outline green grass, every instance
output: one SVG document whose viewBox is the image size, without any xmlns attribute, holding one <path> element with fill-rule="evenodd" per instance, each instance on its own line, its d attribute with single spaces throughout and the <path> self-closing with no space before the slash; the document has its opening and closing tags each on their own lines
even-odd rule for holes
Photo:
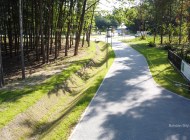
<svg viewBox="0 0 190 140">
<path fill-rule="evenodd" d="M 126 42 L 133 48 L 139 52 L 144 55 L 144 56 L 147 60 L 149 67 L 154 79 L 158 84 L 167 89 L 185 97 L 190 98 L 190 96 L 188 93 L 187 88 L 182 86 L 183 87 L 176 86 L 175 80 L 177 82 L 179 82 L 185 84 L 187 84 L 187 82 L 174 68 L 169 62 L 167 58 L 167 51 L 164 50 L 160 48 L 151 48 L 147 46 L 148 42 L 147 40 L 141 40 L 138 38 L 136 38 L 136 39 L 124 41 L 125 42 Z"/>
<path fill-rule="evenodd" d="M 106 74 L 108 70 L 105 66 L 105 60 L 106 62 L 105 56 L 103 56 L 100 61 L 99 59 L 97 65 L 92 68 L 91 78 L 87 81 L 85 83 L 84 88 L 87 88 L 81 92 L 79 97 L 77 101 L 73 103 L 72 107 L 70 106 L 72 111 L 69 111 L 64 117 L 62 114 L 62 118 L 44 132 L 40 137 L 40 139 L 51 140 L 61 139 L 65 140 L 68 139 L 69 136 L 73 127 L 76 125 L 82 114 L 90 102 L 97 90 L 102 81 Z M 113 51 L 113 50 L 110 49 L 109 56 L 109 67 L 112 65 L 115 55 Z M 103 48 L 100 50 L 105 52 L 107 51 Z M 95 74 L 94 72 L 95 70 Z"/>
<path fill-rule="evenodd" d="M 0 106 L 1 110 L 0 115 L 0 128 L 1 128 L 7 124 L 10 121 L 18 114 L 25 111 L 27 108 L 31 106 L 39 100 L 42 96 L 46 94 L 50 91 L 54 89 L 58 84 L 62 83 L 62 81 L 67 79 L 72 73 L 74 73 L 82 67 L 82 63 L 80 64 L 76 62 L 76 63 L 71 65 L 68 69 L 64 70 L 61 74 L 53 76 L 44 83 L 33 87 L 25 87 L 24 89 L 20 90 L 16 89 L 18 90 L 9 91 L 5 90 L 0 92 L 0 96 L 1 102 Z"/>
<path fill-rule="evenodd" d="M 18 134 L 18 139 L 28 139 L 33 138 L 40 137 L 40 139 L 67 139 L 73 127 L 79 119 L 82 113 L 90 102 L 98 88 L 108 70 L 106 67 L 106 46 L 104 42 L 99 42 L 100 49 L 98 49 L 98 55 L 96 51 L 95 43 L 91 43 L 91 47 L 86 48 L 85 52 L 79 60 L 73 57 L 68 58 L 65 62 L 69 64 L 67 68 L 59 74 L 53 76 L 42 83 L 38 85 L 15 90 L 0 90 L 0 128 L 1 128 L 10 122 L 16 116 L 21 112 L 26 113 L 28 108 L 34 105 L 35 107 L 38 101 L 45 100 L 51 101 L 53 99 L 57 100 L 51 105 L 47 101 L 48 111 L 40 110 L 44 113 L 42 118 L 28 118 L 31 126 L 29 132 L 26 126 L 18 126 L 23 132 Z M 109 56 L 109 68 L 114 60 L 115 55 L 110 46 Z M 84 66 L 87 66 L 91 61 L 95 62 L 92 65 L 85 68 L 85 72 L 83 72 Z M 68 92 L 66 88 L 62 88 L 67 84 L 69 90 Z M 37 113 L 42 113 L 39 111 L 34 112 L 38 115 Z M 28 120 L 23 119 L 23 123 Z M 14 129 L 12 134 L 16 133 Z M 46 102 L 42 102 L 43 104 Z"/>
<path fill-rule="evenodd" d="M 75 73 L 80 69 L 82 68 L 84 64 L 88 62 L 92 58 L 94 57 L 95 45 L 93 42 L 93 46 L 87 48 L 88 55 L 83 57 L 79 59 L 81 60 L 72 61 L 72 65 L 71 63 L 68 68 L 67 68 L 59 74 L 53 76 L 41 84 L 36 83 L 36 86 L 28 86 L 24 88 L 20 89 L 12 90 L 1 90 L 0 93 L 0 129 L 4 126 L 9 122 L 18 114 L 25 111 L 31 106 L 36 103 L 39 99 L 46 95 L 51 91 L 53 90 L 61 84 L 74 73 Z"/>
</svg>

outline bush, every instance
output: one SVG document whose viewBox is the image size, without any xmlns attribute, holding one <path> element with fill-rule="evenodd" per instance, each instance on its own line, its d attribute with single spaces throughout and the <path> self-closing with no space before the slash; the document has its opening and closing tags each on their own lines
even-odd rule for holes
<svg viewBox="0 0 190 140">
<path fill-rule="evenodd" d="M 144 35 L 142 35 L 140 39 L 142 40 L 146 40 L 146 36 Z"/>
<path fill-rule="evenodd" d="M 148 47 L 156 47 L 156 44 L 155 43 L 151 41 L 151 42 L 148 43 Z"/>
<path fill-rule="evenodd" d="M 166 44 L 164 47 L 165 50 L 172 50 L 172 48 L 173 48 L 171 44 Z"/>
</svg>

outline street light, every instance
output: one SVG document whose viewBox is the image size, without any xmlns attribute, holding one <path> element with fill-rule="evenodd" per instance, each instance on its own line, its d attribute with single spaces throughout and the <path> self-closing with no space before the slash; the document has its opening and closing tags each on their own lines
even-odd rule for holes
<svg viewBox="0 0 190 140">
<path fill-rule="evenodd" d="M 109 48 L 107 47 L 109 47 L 108 43 L 108 39 L 110 36 L 111 40 L 111 48 L 112 46 L 112 42 L 113 28 L 111 27 L 109 28 L 107 28 L 106 33 L 107 42 L 107 46 L 106 53 L 107 55 L 106 68 L 108 68 L 108 58 Z"/>
<path fill-rule="evenodd" d="M 113 27 L 111 25 L 111 46 L 112 48 L 112 43 L 113 31 Z"/>
<path fill-rule="evenodd" d="M 106 68 L 108 68 L 108 50 L 109 52 L 108 47 L 109 47 L 108 42 L 109 32 L 109 28 L 107 28 L 106 36 L 107 38 L 107 45 L 106 54 L 107 58 L 106 56 L 107 59 L 106 64 Z"/>
</svg>

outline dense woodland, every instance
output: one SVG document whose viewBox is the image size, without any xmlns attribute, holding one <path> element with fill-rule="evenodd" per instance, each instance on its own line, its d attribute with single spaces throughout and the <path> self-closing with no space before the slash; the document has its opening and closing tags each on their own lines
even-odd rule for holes
<svg viewBox="0 0 190 140">
<path fill-rule="evenodd" d="M 160 42 L 162 45 L 163 41 L 163 37 L 164 35 L 168 35 L 169 44 L 170 43 L 171 43 L 174 36 L 178 36 L 178 43 L 180 44 L 183 42 L 190 42 L 190 1 L 188 0 L 166 0 L 168 1 L 162 0 L 145 0 L 140 2 L 139 6 L 137 8 L 139 20 L 139 30 L 149 30 L 154 34 L 154 38 L 156 35 L 160 35 Z"/>
<path fill-rule="evenodd" d="M 17 71 L 21 70 L 21 57 L 22 53 L 21 44 L 21 36 L 23 37 L 23 52 L 24 62 L 25 66 L 29 66 L 45 64 L 58 58 L 61 52 L 66 56 L 68 55 L 68 50 L 71 49 L 73 50 L 73 55 L 78 55 L 78 48 L 83 46 L 85 39 L 90 46 L 90 35 L 92 28 L 92 24 L 94 16 L 94 12 L 98 2 L 97 0 L 21 0 L 21 5 L 19 5 L 19 1 L 9 0 L 1 0 L 0 3 L 0 42 L 1 54 L 0 58 L 1 66 L 1 86 L 3 83 L 3 75 L 6 76 Z M 20 23 L 21 23 L 19 19 L 22 19 L 23 30 L 23 34 L 24 35 L 20 35 Z M 81 35 L 84 36 L 81 42 Z M 19 14 L 22 14 L 22 18 L 20 18 Z M 21 9 L 21 13 L 19 13 L 19 8 Z"/>
<path fill-rule="evenodd" d="M 129 30 L 133 32 L 140 31 L 149 31 L 154 38 L 152 43 L 155 43 L 158 36 L 160 44 L 166 44 L 170 47 L 179 47 L 179 55 L 188 60 L 190 52 L 189 46 L 190 38 L 190 0 L 141 0 L 137 1 L 131 0 L 126 1 L 124 0 L 117 0 L 124 3 L 131 1 L 130 2 L 131 6 L 127 7 L 123 6 L 115 8 L 112 13 L 106 14 L 100 13 L 96 13 L 96 8 L 99 3 L 99 0 L 21 0 L 21 5 L 19 5 L 19 1 L 5 0 L 1 0 L 0 3 L 0 50 L 0 62 L 1 86 L 3 83 L 3 76 L 7 77 L 7 76 L 15 73 L 21 70 L 21 66 L 26 67 L 32 66 L 34 68 L 38 66 L 55 60 L 61 56 L 68 56 L 68 50 L 73 51 L 73 55 L 77 55 L 79 47 L 85 46 L 84 45 L 85 40 L 90 46 L 90 34 L 92 30 L 94 19 L 95 17 L 97 26 L 102 30 L 106 30 L 107 26 L 114 26 L 115 28 L 119 25 L 123 23 L 127 26 Z M 20 35 L 21 31 L 20 24 L 21 19 L 23 20 L 23 35 Z M 22 51 L 21 42 L 22 38 L 23 36 L 23 54 Z M 21 10 L 22 18 L 20 18 L 19 7 Z M 146 38 L 142 32 L 142 39 Z M 24 61 L 25 66 L 20 65 Z M 21 56 L 25 59 L 22 61 Z"/>
</svg>

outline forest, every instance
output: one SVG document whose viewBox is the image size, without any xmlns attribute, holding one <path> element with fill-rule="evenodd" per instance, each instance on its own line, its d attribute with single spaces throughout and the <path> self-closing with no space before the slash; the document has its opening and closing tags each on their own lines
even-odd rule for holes
<svg viewBox="0 0 190 140">
<path fill-rule="evenodd" d="M 0 85 L 2 86 L 4 83 L 4 79 L 12 76 L 20 74 L 22 68 L 22 79 L 24 79 L 26 70 L 30 71 L 43 64 L 48 63 L 57 59 L 61 56 L 67 56 L 69 50 L 73 50 L 73 55 L 78 55 L 78 48 L 84 46 L 84 42 L 87 41 L 88 45 L 90 45 L 90 33 L 91 33 L 95 9 L 98 3 L 98 0 L 25 0 L 19 1 L 5 0 L 1 0 L 0 3 L 0 50 Z M 83 37 L 81 40 L 81 35 Z"/>
<path fill-rule="evenodd" d="M 123 23 L 127 26 L 130 32 L 135 33 L 138 31 L 147 31 L 155 38 L 149 43 L 154 45 L 158 37 L 161 45 L 166 43 L 168 48 L 176 48 L 177 45 L 181 48 L 177 51 L 181 57 L 183 57 L 189 61 L 189 57 L 190 49 L 189 51 L 190 33 L 190 0 L 144 0 L 136 1 L 132 0 L 128 1 L 122 0 L 118 1 L 123 5 L 128 2 L 132 3 L 130 7 L 121 6 L 117 8 L 115 7 L 112 13 L 102 15 L 102 12 L 96 12 L 97 5 L 99 4 L 99 0 L 22 0 L 20 5 L 19 1 L 5 0 L 0 0 L 0 7 L 1 14 L 0 21 L 0 61 L 0 86 L 4 84 L 6 79 L 15 75 L 20 75 L 22 69 L 22 79 L 25 79 L 25 70 L 29 73 L 40 65 L 47 64 L 57 59 L 61 56 L 68 56 L 68 50 L 73 51 L 73 55 L 78 55 L 78 48 L 84 46 L 85 40 L 90 47 L 90 35 L 93 29 L 99 27 L 100 30 L 105 31 L 108 26 L 116 27 Z M 21 31 L 20 25 L 21 18 L 23 26 Z M 144 34 L 141 34 L 142 38 L 146 38 Z M 21 45 L 21 40 L 24 42 Z M 19 14 L 19 7 L 21 11 Z M 95 21 L 96 26 L 93 25 Z"/>
<path fill-rule="evenodd" d="M 166 0 L 168 1 L 160 0 L 146 0 L 142 2 L 141 1 L 137 9 L 138 13 L 139 25 L 139 30 L 150 30 L 151 32 L 154 36 L 155 39 L 156 35 L 160 35 L 160 44 L 164 43 L 163 42 L 163 37 L 164 35 L 168 35 L 168 40 L 170 44 L 173 40 L 173 36 L 174 37 L 178 36 L 178 44 L 180 44 L 190 42 L 190 1 L 188 0 Z"/>
</svg>

